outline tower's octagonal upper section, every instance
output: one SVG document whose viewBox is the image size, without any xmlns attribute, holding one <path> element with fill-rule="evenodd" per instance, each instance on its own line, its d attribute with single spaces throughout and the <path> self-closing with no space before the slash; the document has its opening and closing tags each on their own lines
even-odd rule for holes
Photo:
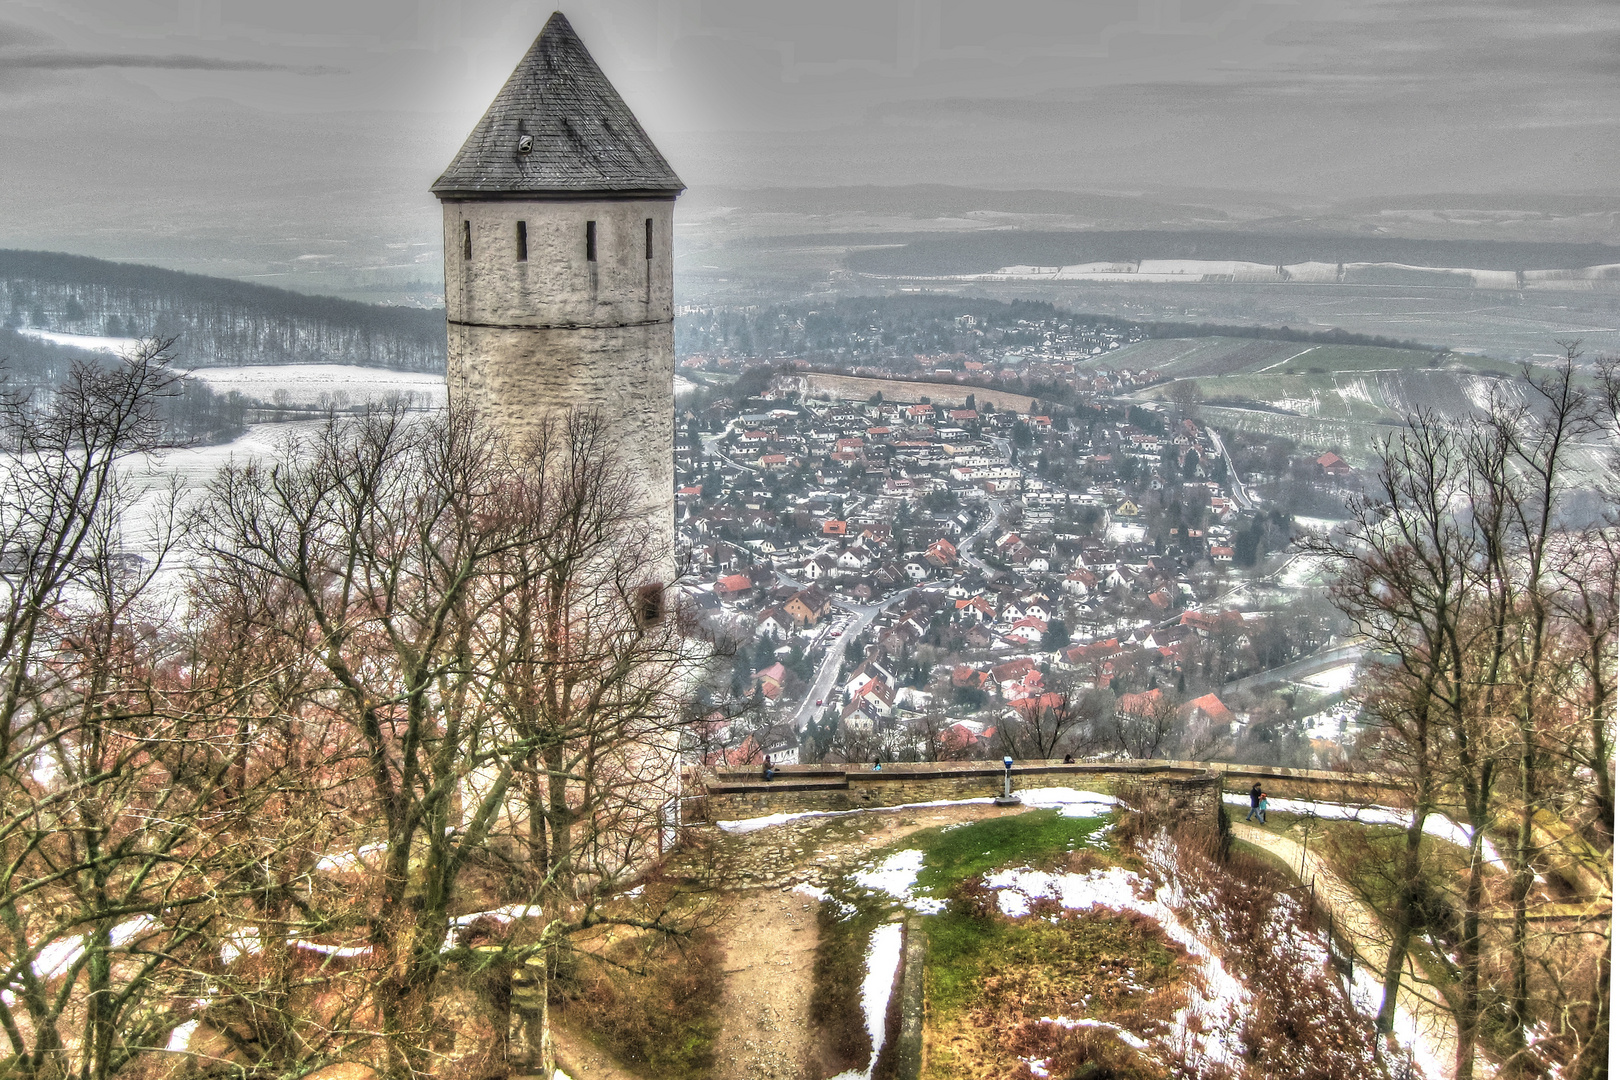
<svg viewBox="0 0 1620 1080">
<path fill-rule="evenodd" d="M 442 200 L 464 199 L 634 197 L 675 198 L 685 187 L 592 58 L 566 18 L 559 11 L 553 15 L 432 190 Z"/>
</svg>

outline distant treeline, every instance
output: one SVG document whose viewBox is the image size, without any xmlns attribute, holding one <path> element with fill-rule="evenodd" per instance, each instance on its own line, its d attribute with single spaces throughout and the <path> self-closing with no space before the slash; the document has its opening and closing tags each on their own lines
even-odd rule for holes
<svg viewBox="0 0 1620 1080">
<path fill-rule="evenodd" d="M 11 327 L 35 326 L 64 332 L 122 337 L 175 336 L 184 362 L 193 366 L 311 362 L 347 363 L 414 371 L 443 371 L 446 346 L 444 311 L 389 307 L 300 293 L 233 280 L 58 253 L 0 249 L 0 325 Z"/>
<path fill-rule="evenodd" d="M 685 314 L 675 322 L 676 356 L 711 355 L 795 357 L 826 364 L 891 366 L 884 361 L 895 358 L 910 366 L 915 355 L 962 352 L 974 355 L 991 342 L 998 350 L 1042 344 L 1046 332 L 1066 323 L 1079 334 L 1118 331 L 1129 324 L 1113 318 L 1072 313 L 1044 301 L 1014 300 L 1009 302 L 978 297 L 927 293 L 886 296 L 828 297 L 767 306 L 725 307 Z M 955 322 L 964 314 L 973 318 L 971 326 Z"/>
<path fill-rule="evenodd" d="M 849 252 L 845 263 L 853 270 L 872 273 L 923 276 L 986 273 L 1010 265 L 1062 266 L 1094 262 L 1132 262 L 1144 259 L 1188 259 L 1250 262 L 1273 266 L 1309 262 L 1329 263 L 1389 262 L 1426 267 L 1451 267 L 1512 271 L 1573 268 L 1620 263 L 1620 247 L 1607 244 L 1439 240 L 1347 235 L 1282 235 L 1219 231 L 995 231 L 963 233 L 905 234 L 884 239 L 906 241 L 902 244 Z M 871 234 L 850 234 L 850 243 L 872 244 Z M 817 243 L 836 243 L 831 236 L 820 236 Z M 775 237 L 776 244 L 786 245 L 790 238 Z"/>
<path fill-rule="evenodd" d="M 834 369 L 876 365 L 902 373 L 915 365 L 914 356 L 943 353 L 998 357 L 1008 350 L 1043 347 L 1049 334 L 1066 327 L 1072 343 L 1113 334 L 1115 340 L 1222 336 L 1323 344 L 1343 344 L 1440 351 L 1417 342 L 1332 329 L 1315 330 L 1209 323 L 1143 322 L 1071 311 L 1043 301 L 1017 299 L 1010 301 L 942 293 L 909 293 L 885 296 L 850 296 L 767 306 L 725 307 L 686 314 L 675 322 L 676 356 L 708 355 L 795 358 Z M 972 316 L 972 324 L 957 323 L 961 316 Z"/>
<path fill-rule="evenodd" d="M 199 379 L 185 378 L 179 382 L 174 395 L 161 399 L 159 409 L 167 438 L 177 444 L 210 444 L 231 441 L 245 430 L 246 412 L 251 403 L 239 393 L 219 394 Z M 51 388 L 64 382 L 73 362 L 99 364 L 117 363 L 112 354 L 92 352 L 60 345 L 23 335 L 8 327 L 0 326 L 0 393 L 11 395 L 47 394 Z"/>
<path fill-rule="evenodd" d="M 1133 324 L 1148 338 L 1228 337 L 1249 338 L 1318 344 L 1340 344 L 1438 352 L 1445 350 L 1411 340 L 1349 332 L 1339 328 L 1318 331 L 1300 330 L 1285 326 L 1277 327 L 1220 324 L 1212 323 L 1145 322 Z"/>
</svg>

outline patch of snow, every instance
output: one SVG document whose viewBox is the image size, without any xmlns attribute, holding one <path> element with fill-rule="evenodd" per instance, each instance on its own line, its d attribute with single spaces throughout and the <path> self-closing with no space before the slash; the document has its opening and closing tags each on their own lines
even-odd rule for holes
<svg viewBox="0 0 1620 1080">
<path fill-rule="evenodd" d="M 83 956 L 85 949 L 83 937 L 74 937 L 51 942 L 41 949 L 32 966 L 37 977 L 47 980 L 63 975 Z M 113 927 L 109 935 L 110 945 L 114 948 L 121 948 L 127 945 L 140 934 L 156 926 L 155 920 L 150 915 L 141 915 Z"/>
<path fill-rule="evenodd" d="M 1279 398 L 1270 400 L 1270 404 L 1278 408 L 1303 415 L 1312 416 L 1316 415 L 1319 410 L 1319 404 L 1314 395 L 1310 398 Z"/>
<path fill-rule="evenodd" d="M 294 947 L 305 949 L 333 957 L 349 958 L 367 955 L 371 950 L 371 946 L 343 946 L 312 942 L 299 939 L 290 942 Z"/>
<path fill-rule="evenodd" d="M 1345 402 L 1359 401 L 1369 405 L 1378 405 L 1364 377 L 1357 377 L 1337 386 L 1336 391 Z"/>
<path fill-rule="evenodd" d="M 1313 533 L 1326 534 L 1346 523 L 1346 519 L 1309 516 L 1295 514 L 1292 521 L 1300 528 Z"/>
<path fill-rule="evenodd" d="M 386 844 L 378 842 L 363 845 L 353 851 L 324 855 L 316 861 L 315 869 L 320 872 L 334 872 L 351 870 L 366 867 L 366 857 L 386 850 Z"/>
<path fill-rule="evenodd" d="M 873 930 L 866 963 L 866 974 L 862 986 L 862 1007 L 872 1045 L 871 1057 L 864 1071 L 849 1070 L 838 1075 L 831 1080 L 870 1080 L 885 1038 L 888 1007 L 902 951 L 902 924 L 886 923 Z"/>
<path fill-rule="evenodd" d="M 742 834 L 777 825 L 810 818 L 835 817 L 862 813 L 958 805 L 993 804 L 993 797 L 982 797 L 962 800 L 942 800 L 898 805 L 891 807 L 880 807 L 835 811 L 812 811 L 776 814 L 747 819 L 720 821 L 714 823 L 723 830 L 735 834 Z"/>
<path fill-rule="evenodd" d="M 199 1021 L 194 1019 L 182 1023 L 173 1030 L 165 1049 L 170 1052 L 186 1052 L 189 1042 L 199 1025 Z"/>
<path fill-rule="evenodd" d="M 1279 585 L 1291 589 L 1301 589 L 1326 580 L 1328 567 L 1324 557 L 1309 555 L 1294 555 L 1278 575 L 1277 580 Z"/>
<path fill-rule="evenodd" d="M 1302 681 L 1308 685 L 1332 693 L 1342 692 L 1352 686 L 1358 667 L 1358 662 L 1349 662 L 1306 677 Z"/>
<path fill-rule="evenodd" d="M 936 914 L 944 909 L 946 901 L 915 893 L 916 878 L 924 863 L 924 853 L 916 849 L 908 849 L 892 854 L 875 867 L 854 872 L 851 876 L 852 882 L 874 891 L 886 893 L 911 909 L 923 914 Z"/>
<path fill-rule="evenodd" d="M 1047 787 L 1014 791 L 1025 806 L 1040 808 L 1057 808 L 1063 817 L 1094 817 L 1109 813 L 1121 805 L 1120 800 L 1113 796 L 1066 787 Z"/>
<path fill-rule="evenodd" d="M 222 963 L 229 964 L 244 956 L 258 954 L 262 949 L 259 932 L 256 927 L 242 927 L 228 933 L 220 950 Z"/>
<path fill-rule="evenodd" d="M 512 904 L 496 908 L 453 917 L 450 920 L 450 928 L 455 929 L 466 928 L 479 918 L 488 917 L 504 924 L 523 918 L 540 917 L 544 912 L 538 905 Z"/>
<path fill-rule="evenodd" d="M 1403 1007 L 1397 1006 L 1393 1027 L 1393 1034 L 1399 1043 L 1411 1051 L 1414 1066 L 1429 1080 L 1441 1080 L 1449 1074 L 1430 1042 L 1418 1028 L 1415 1018 Z M 1383 1001 L 1383 987 L 1381 981 L 1367 968 L 1357 963 L 1353 970 L 1350 997 L 1358 1012 L 1371 1019 L 1377 1016 Z"/>
<path fill-rule="evenodd" d="M 1124 1043 L 1134 1049 L 1140 1050 L 1148 1047 L 1149 1043 L 1127 1030 L 1109 1022 L 1091 1018 L 1070 1019 L 1062 1016 L 1048 1017 L 1043 1016 L 1040 1021 L 1070 1029 L 1083 1027 L 1110 1030 Z"/>
</svg>

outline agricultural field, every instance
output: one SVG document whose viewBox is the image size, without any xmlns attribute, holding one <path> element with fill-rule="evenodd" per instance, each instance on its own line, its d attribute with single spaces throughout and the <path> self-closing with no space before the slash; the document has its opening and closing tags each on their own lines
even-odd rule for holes
<svg viewBox="0 0 1620 1080">
<path fill-rule="evenodd" d="M 1095 358 L 1093 362 L 1097 367 L 1157 370 L 1166 375 L 1177 377 L 1215 376 L 1260 369 L 1283 360 L 1309 347 L 1300 343 L 1220 337 L 1187 339 L 1151 339 L 1133 343 Z"/>
<path fill-rule="evenodd" d="M 1140 342 L 1113 352 L 1106 358 L 1110 367 L 1145 367 L 1171 377 L 1139 394 L 1145 400 L 1195 400 L 1204 419 L 1236 431 L 1288 437 L 1307 449 L 1336 451 L 1358 465 L 1368 463 L 1382 440 L 1422 408 L 1456 419 L 1478 415 L 1497 399 L 1512 407 L 1526 403 L 1526 388 L 1515 365 L 1483 358 L 1388 347 L 1212 338 Z"/>
<path fill-rule="evenodd" d="M 443 406 L 446 396 L 445 379 L 443 373 L 411 372 L 344 364 L 308 363 L 304 364 L 230 366 L 198 368 L 191 373 L 217 393 L 237 392 L 270 405 L 315 406 L 329 401 L 340 406 L 380 401 L 391 395 L 408 396 L 417 406 Z"/>
</svg>

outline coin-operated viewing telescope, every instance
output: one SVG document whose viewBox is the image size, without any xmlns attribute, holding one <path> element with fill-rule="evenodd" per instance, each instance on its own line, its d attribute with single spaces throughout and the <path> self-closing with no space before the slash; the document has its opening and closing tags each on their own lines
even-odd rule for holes
<svg viewBox="0 0 1620 1080">
<path fill-rule="evenodd" d="M 1014 762 L 1010 755 L 1003 758 L 1004 773 L 1003 782 L 1003 793 L 994 800 L 995 804 L 1002 806 L 1021 805 L 1021 800 L 1012 793 L 1011 786 L 1012 771 Z"/>
</svg>

